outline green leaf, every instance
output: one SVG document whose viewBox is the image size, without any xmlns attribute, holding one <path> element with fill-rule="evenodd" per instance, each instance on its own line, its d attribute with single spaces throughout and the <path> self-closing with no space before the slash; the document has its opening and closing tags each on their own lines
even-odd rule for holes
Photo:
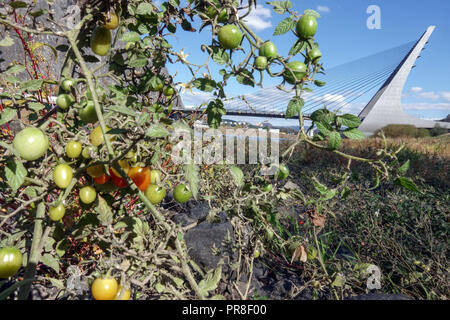
<svg viewBox="0 0 450 320">
<path fill-rule="evenodd" d="M 254 82 L 251 80 L 254 79 L 253 75 L 250 71 L 246 70 L 244 70 L 240 72 L 236 77 L 237 82 L 243 85 L 246 85 L 254 87 Z"/>
<path fill-rule="evenodd" d="M 418 193 L 422 193 L 419 189 L 415 184 L 414 182 L 409 179 L 403 177 L 399 177 L 393 182 L 398 185 L 408 190 L 413 191 Z"/>
<path fill-rule="evenodd" d="M 319 13 L 314 10 L 310 9 L 306 9 L 305 11 L 304 9 L 304 15 L 310 15 L 316 17 L 314 18 L 319 18 L 321 17 Z"/>
<path fill-rule="evenodd" d="M 146 133 L 146 136 L 154 138 L 164 138 L 168 136 L 169 134 L 169 132 L 167 128 L 163 125 L 159 123 L 158 124 L 154 124 L 149 127 Z"/>
<path fill-rule="evenodd" d="M 281 21 L 277 26 L 273 34 L 274 36 L 279 35 L 285 34 L 286 33 L 293 29 L 296 25 L 297 22 L 290 17 L 288 17 Z"/>
<path fill-rule="evenodd" d="M 294 56 L 301 52 L 305 50 L 306 48 L 307 43 L 306 42 L 301 40 L 297 40 L 293 46 L 291 48 L 289 52 L 289 56 L 290 55 Z"/>
<path fill-rule="evenodd" d="M 324 185 L 317 180 L 317 178 L 313 177 L 312 180 L 314 186 L 317 191 L 322 195 L 326 195 L 329 191 L 329 189 Z"/>
<path fill-rule="evenodd" d="M 327 137 L 328 136 L 331 134 L 332 129 L 330 125 L 326 123 L 321 122 L 317 122 L 319 123 L 316 123 L 317 128 L 323 135 Z"/>
<path fill-rule="evenodd" d="M 137 8 L 136 13 L 136 14 L 141 15 L 149 15 L 153 13 L 153 7 L 150 3 L 146 2 L 142 2 L 142 4 L 141 2 Z"/>
<path fill-rule="evenodd" d="M 136 113 L 132 108 L 128 108 L 127 106 L 114 105 L 107 108 L 109 109 L 107 110 L 112 111 L 126 115 L 135 116 L 136 114 Z"/>
<path fill-rule="evenodd" d="M 15 9 L 21 8 L 25 8 L 27 7 L 27 3 L 23 1 L 12 1 L 8 4 Z"/>
<path fill-rule="evenodd" d="M 328 124 L 334 120 L 334 114 L 329 111 L 329 110 L 324 109 L 320 109 L 313 112 L 310 117 L 312 121 L 316 122 L 316 123 L 320 122 Z"/>
<path fill-rule="evenodd" d="M 318 80 L 315 80 L 314 83 L 316 86 L 321 87 L 325 86 L 326 84 L 326 82 Z"/>
<path fill-rule="evenodd" d="M 198 185 L 200 181 L 199 174 L 199 170 L 198 166 L 193 163 L 184 166 L 185 178 L 189 184 L 190 188 L 191 193 L 192 192 L 194 199 L 196 199 L 197 201 L 198 191 Z"/>
<path fill-rule="evenodd" d="M 14 118 L 16 114 L 16 110 L 15 110 L 11 108 L 6 108 L 2 111 L 0 121 L 0 126 L 10 121 Z"/>
<path fill-rule="evenodd" d="M 272 5 L 275 12 L 279 14 L 284 14 L 287 10 L 285 9 L 291 9 L 293 6 L 291 1 L 287 0 L 285 1 L 275 1 L 267 2 L 267 4 Z"/>
<path fill-rule="evenodd" d="M 111 224 L 113 220 L 113 213 L 111 209 L 104 198 L 100 196 L 98 196 L 98 204 L 95 210 L 98 214 L 98 218 L 102 225 L 106 226 Z"/>
<path fill-rule="evenodd" d="M 304 101 L 302 98 L 295 96 L 289 103 L 286 112 L 286 119 L 292 118 L 293 117 L 297 115 L 301 112 L 302 108 L 304 105 Z"/>
<path fill-rule="evenodd" d="M 54 257 L 48 253 L 46 253 L 41 257 L 41 261 L 42 263 L 56 271 L 58 274 L 60 270 L 59 261 Z"/>
<path fill-rule="evenodd" d="M 36 112 L 37 112 L 44 109 L 45 107 L 42 103 L 36 102 L 32 102 L 28 104 L 28 108 Z"/>
<path fill-rule="evenodd" d="M 14 65 L 7 70 L 6 71 L 5 73 L 8 74 L 18 74 L 24 71 L 25 71 L 25 67 L 22 65 L 17 64 L 15 65 Z"/>
<path fill-rule="evenodd" d="M 409 169 L 410 167 L 410 160 L 407 160 L 398 170 L 400 174 L 404 175 Z"/>
<path fill-rule="evenodd" d="M 220 47 L 214 47 L 213 50 L 213 59 L 217 64 L 222 65 L 228 63 L 229 59 L 229 55 L 226 50 L 225 50 Z"/>
<path fill-rule="evenodd" d="M 202 91 L 206 92 L 210 92 L 214 90 L 217 86 L 217 83 L 213 80 L 205 78 L 197 78 L 193 83 L 196 88 Z"/>
<path fill-rule="evenodd" d="M 357 116 L 350 114 L 346 114 L 342 116 L 339 116 L 339 118 L 342 124 L 343 125 L 349 128 L 357 128 L 361 124 L 361 120 Z"/>
<path fill-rule="evenodd" d="M 52 278 L 45 278 L 50 281 L 53 286 L 60 290 L 65 290 L 66 288 L 63 281 L 58 279 Z"/>
<path fill-rule="evenodd" d="M 350 139 L 357 140 L 365 139 L 366 137 L 362 132 L 355 128 L 351 128 L 353 129 L 348 129 L 344 131 L 343 132 L 344 135 Z"/>
<path fill-rule="evenodd" d="M 141 38 L 139 34 L 136 32 L 132 31 L 124 34 L 123 35 L 121 39 L 121 41 L 128 42 L 134 42 L 132 43 L 138 42 L 142 39 Z"/>
<path fill-rule="evenodd" d="M 40 89 L 43 83 L 43 80 L 41 79 L 32 79 L 34 80 L 29 80 L 24 82 L 21 87 L 22 87 L 23 90 L 27 90 L 31 92 L 34 91 L 36 91 Z"/>
<path fill-rule="evenodd" d="M 333 150 L 334 150 L 338 149 L 341 144 L 341 136 L 339 132 L 334 131 L 329 134 L 329 148 Z"/>
<path fill-rule="evenodd" d="M 10 157 L 7 162 L 7 166 L 5 168 L 5 175 L 7 179 L 8 185 L 12 188 L 15 193 L 24 182 L 25 178 L 27 175 L 27 171 L 20 161 L 17 160 Z"/>
<path fill-rule="evenodd" d="M 208 272 L 204 279 L 200 281 L 198 285 L 200 290 L 202 291 L 203 295 L 207 296 L 209 293 L 209 291 L 212 291 L 216 289 L 221 279 L 222 271 L 222 266 L 220 265 L 212 272 Z"/>
<path fill-rule="evenodd" d="M 6 37 L 1 40 L 0 41 L 0 47 L 8 47 L 13 45 L 14 44 L 14 40 L 8 35 L 10 34 L 6 34 Z"/>
<path fill-rule="evenodd" d="M 242 187 L 244 183 L 244 175 L 242 171 L 239 167 L 233 165 L 233 166 L 230 167 L 230 169 L 233 179 L 235 183 L 238 187 Z"/>
<path fill-rule="evenodd" d="M 345 275 L 338 273 L 335 278 L 331 285 L 334 287 L 343 287 L 346 281 Z"/>
<path fill-rule="evenodd" d="M 148 59 L 144 57 L 140 57 L 136 56 L 137 57 L 132 57 L 127 63 L 128 66 L 134 68 L 141 68 L 147 65 L 148 61 Z"/>
</svg>

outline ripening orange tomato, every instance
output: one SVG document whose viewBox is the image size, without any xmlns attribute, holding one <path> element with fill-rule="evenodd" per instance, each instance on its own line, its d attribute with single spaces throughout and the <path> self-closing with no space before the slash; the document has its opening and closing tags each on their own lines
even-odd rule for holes
<svg viewBox="0 0 450 320">
<path fill-rule="evenodd" d="M 147 167 L 134 167 L 129 170 L 128 175 L 133 181 L 141 191 L 145 191 L 149 185 L 151 180 L 151 172 L 149 168 Z"/>
</svg>

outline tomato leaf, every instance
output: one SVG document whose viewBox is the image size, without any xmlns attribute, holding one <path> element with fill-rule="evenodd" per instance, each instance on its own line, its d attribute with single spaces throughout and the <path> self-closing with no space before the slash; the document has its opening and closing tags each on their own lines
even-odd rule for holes
<svg viewBox="0 0 450 320">
<path fill-rule="evenodd" d="M 333 150 L 334 150 L 338 149 L 341 144 L 341 136 L 339 132 L 334 131 L 329 134 L 329 148 Z"/>
<path fill-rule="evenodd" d="M 41 258 L 41 261 L 42 263 L 56 271 L 58 274 L 60 270 L 59 261 L 49 253 L 45 253 Z"/>
<path fill-rule="evenodd" d="M 403 175 L 404 174 L 409 170 L 410 164 L 410 160 L 408 160 L 398 169 L 399 173 Z"/>
<path fill-rule="evenodd" d="M 290 17 L 288 17 L 281 21 L 277 26 L 273 34 L 274 36 L 278 35 L 282 35 L 293 29 L 296 25 L 297 22 Z"/>
<path fill-rule="evenodd" d="M 347 137 L 354 140 L 361 140 L 366 138 L 366 137 L 362 132 L 355 128 L 350 128 L 352 129 L 348 129 L 344 131 L 343 130 L 343 134 Z"/>
<path fill-rule="evenodd" d="M 95 210 L 98 214 L 98 218 L 102 225 L 106 226 L 111 224 L 113 220 L 113 213 L 111 209 L 105 200 L 100 196 L 98 196 L 98 204 Z"/>
<path fill-rule="evenodd" d="M 343 125 L 349 128 L 357 128 L 361 124 L 361 120 L 356 116 L 351 114 L 346 114 L 342 116 L 339 116 L 339 118 L 342 124 Z"/>
<path fill-rule="evenodd" d="M 15 193 L 24 182 L 25 178 L 27 175 L 27 171 L 20 161 L 16 160 L 11 157 L 10 157 L 7 162 L 7 166 L 5 168 L 5 175 L 7 179 L 8 185 L 12 188 Z"/>
<path fill-rule="evenodd" d="M 157 138 L 164 138 L 168 136 L 169 134 L 169 132 L 167 128 L 163 125 L 158 123 L 159 124 L 155 124 L 151 125 L 149 129 L 147 130 L 146 134 L 148 137 Z"/>
<path fill-rule="evenodd" d="M 422 193 L 415 183 L 409 179 L 403 177 L 399 177 L 393 182 L 398 185 L 408 190 L 413 191 L 418 193 Z"/>
<path fill-rule="evenodd" d="M 199 174 L 199 170 L 198 166 L 193 163 L 184 166 L 185 177 L 190 186 L 190 190 L 192 193 L 193 197 L 197 200 L 198 194 L 198 185 L 200 181 Z"/>
<path fill-rule="evenodd" d="M 14 118 L 16 114 L 16 110 L 15 110 L 11 108 L 5 108 L 1 114 L 0 122 L 0 126 L 10 121 Z"/>
<path fill-rule="evenodd" d="M 214 90 L 217 86 L 217 84 L 214 80 L 203 78 L 197 78 L 193 83 L 196 88 L 202 91 L 206 92 L 210 92 Z"/>
<path fill-rule="evenodd" d="M 294 97 L 289 103 L 287 108 L 285 117 L 288 119 L 293 117 L 297 115 L 301 112 L 302 108 L 304 105 L 304 101 L 302 98 L 298 97 Z"/>
<path fill-rule="evenodd" d="M 230 167 L 230 169 L 233 179 L 235 183 L 238 187 L 242 187 L 244 183 L 244 175 L 242 171 L 239 167 L 233 165 L 233 166 Z"/>
<path fill-rule="evenodd" d="M 198 286 L 204 296 L 206 296 L 210 293 L 208 292 L 216 289 L 220 281 L 222 273 L 222 267 L 220 264 L 216 269 L 207 273 L 204 279 L 199 282 Z"/>
</svg>

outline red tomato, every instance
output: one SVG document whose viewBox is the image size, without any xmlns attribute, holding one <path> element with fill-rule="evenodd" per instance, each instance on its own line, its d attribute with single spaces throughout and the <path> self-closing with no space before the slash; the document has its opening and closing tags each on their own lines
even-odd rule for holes
<svg viewBox="0 0 450 320">
<path fill-rule="evenodd" d="M 94 180 L 95 183 L 98 184 L 102 185 L 106 183 L 110 180 L 110 176 L 106 174 L 104 174 L 98 177 L 95 177 Z"/>
<path fill-rule="evenodd" d="M 109 171 L 111 178 L 111 180 L 113 184 L 120 188 L 124 188 L 128 186 L 128 185 L 127 181 L 123 178 L 115 174 L 111 167 L 110 169 L 109 167 Z"/>
<path fill-rule="evenodd" d="M 147 167 L 134 167 L 129 170 L 128 175 L 133 181 L 141 191 L 145 191 L 149 185 L 151 180 L 151 172 L 149 168 Z"/>
</svg>

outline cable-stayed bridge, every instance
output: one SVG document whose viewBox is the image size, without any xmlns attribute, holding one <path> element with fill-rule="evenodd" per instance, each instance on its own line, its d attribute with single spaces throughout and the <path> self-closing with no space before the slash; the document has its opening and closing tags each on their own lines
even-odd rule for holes
<svg viewBox="0 0 450 320">
<path fill-rule="evenodd" d="M 326 70 L 326 75 L 318 74 L 315 79 L 326 82 L 325 86 L 311 88 L 314 92 L 305 92 L 303 96 L 305 101 L 303 112 L 306 117 L 316 110 L 326 106 L 328 110 L 349 112 L 345 108 L 351 106 L 354 101 L 374 90 L 378 90 L 366 107 L 362 106 L 357 112 L 363 121 L 360 128 L 365 134 L 370 134 L 389 124 L 409 124 L 424 128 L 433 128 L 438 122 L 413 117 L 403 111 L 401 105 L 402 92 L 408 76 L 429 39 L 435 27 L 431 25 L 419 39 L 411 42 Z M 294 95 L 293 89 L 286 92 L 280 90 L 276 87 L 266 88 L 253 93 L 233 98 L 225 102 L 225 107 L 228 115 L 238 115 L 243 116 L 284 118 L 287 105 Z M 441 127 L 450 128 L 450 123 L 440 122 Z"/>
</svg>

